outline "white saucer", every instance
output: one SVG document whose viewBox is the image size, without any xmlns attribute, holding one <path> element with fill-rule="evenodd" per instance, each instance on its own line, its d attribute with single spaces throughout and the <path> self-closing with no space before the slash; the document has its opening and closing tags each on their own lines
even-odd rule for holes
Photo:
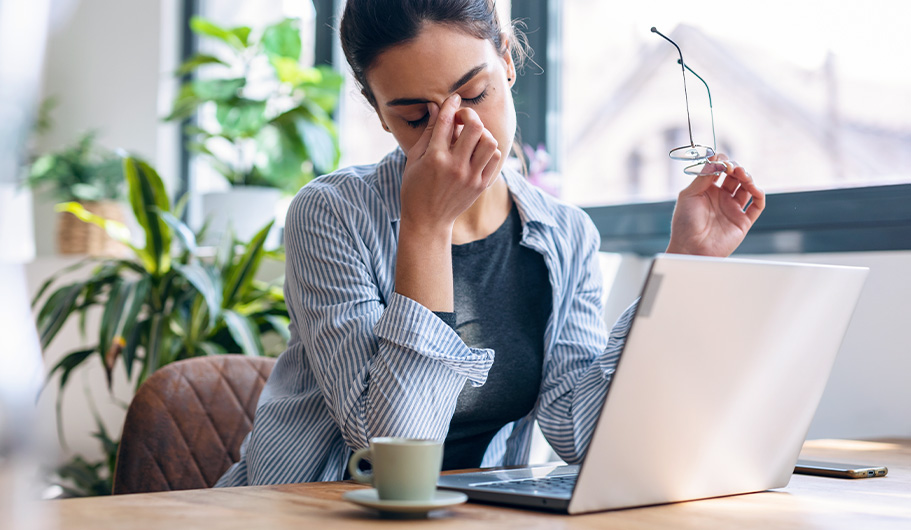
<svg viewBox="0 0 911 530">
<path fill-rule="evenodd" d="M 362 506 L 376 509 L 383 513 L 400 514 L 404 516 L 421 517 L 431 511 L 457 505 L 467 501 L 467 497 L 464 493 L 444 490 L 437 490 L 431 500 L 421 501 L 387 500 L 379 499 L 377 491 L 371 487 L 370 489 L 361 489 L 345 492 L 342 497 L 346 500 Z"/>
</svg>

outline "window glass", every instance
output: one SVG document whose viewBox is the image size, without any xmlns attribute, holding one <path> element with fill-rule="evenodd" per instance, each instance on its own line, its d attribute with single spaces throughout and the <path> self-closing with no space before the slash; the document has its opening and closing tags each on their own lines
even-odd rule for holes
<svg viewBox="0 0 911 530">
<path fill-rule="evenodd" d="M 911 12 L 911 2 L 882 0 L 839 5 L 773 0 L 760 3 L 697 1 L 605 2 L 601 0 L 565 0 L 563 6 L 563 46 L 561 68 L 561 184 L 563 198 L 581 205 L 591 205 L 672 199 L 691 179 L 682 172 L 686 163 L 669 159 L 669 149 L 689 144 L 683 77 L 675 47 L 649 30 L 653 26 L 678 43 L 686 63 L 710 85 L 718 150 L 747 167 L 765 191 L 790 191 L 911 181 L 911 76 L 904 34 Z M 688 72 L 686 82 L 694 142 L 711 146 L 713 139 L 707 88 Z"/>
</svg>

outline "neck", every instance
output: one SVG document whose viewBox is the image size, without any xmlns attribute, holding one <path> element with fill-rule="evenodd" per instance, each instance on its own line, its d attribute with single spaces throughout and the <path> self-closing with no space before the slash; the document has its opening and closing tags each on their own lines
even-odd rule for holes
<svg viewBox="0 0 911 530">
<path fill-rule="evenodd" d="M 506 219 L 510 211 L 512 203 L 508 188 L 502 175 L 497 177 L 493 184 L 481 194 L 473 204 L 457 218 L 453 226 L 452 244 L 462 244 L 482 239 L 488 236 L 499 228 Z"/>
</svg>

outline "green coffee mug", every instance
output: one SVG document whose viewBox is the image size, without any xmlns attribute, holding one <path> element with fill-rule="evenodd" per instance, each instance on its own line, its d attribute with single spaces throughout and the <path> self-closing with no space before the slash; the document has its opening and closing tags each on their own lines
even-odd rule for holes
<svg viewBox="0 0 911 530">
<path fill-rule="evenodd" d="M 442 441 L 386 437 L 378 437 L 370 440 L 370 446 L 356 451 L 349 460 L 348 469 L 353 479 L 359 482 L 374 485 L 380 500 L 415 501 L 428 501 L 433 499 L 442 464 L 443 446 Z M 364 472 L 359 469 L 359 463 L 364 458 L 372 463 L 372 471 Z"/>
</svg>

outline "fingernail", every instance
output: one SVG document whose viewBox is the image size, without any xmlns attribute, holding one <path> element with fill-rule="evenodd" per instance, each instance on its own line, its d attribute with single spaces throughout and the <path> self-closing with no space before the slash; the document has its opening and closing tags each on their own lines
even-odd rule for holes
<svg viewBox="0 0 911 530">
<path fill-rule="evenodd" d="M 454 94 L 453 97 L 453 99 L 456 105 L 459 105 L 461 102 L 461 98 L 459 94 Z"/>
</svg>

